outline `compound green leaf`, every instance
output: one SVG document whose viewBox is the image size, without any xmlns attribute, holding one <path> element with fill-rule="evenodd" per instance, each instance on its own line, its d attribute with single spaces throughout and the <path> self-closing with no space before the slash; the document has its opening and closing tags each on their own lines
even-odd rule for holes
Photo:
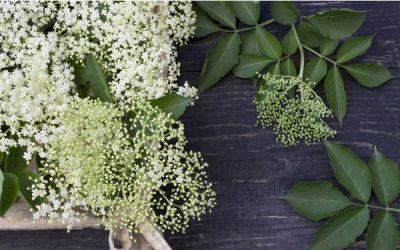
<svg viewBox="0 0 400 250">
<path fill-rule="evenodd" d="M 260 4 L 259 2 L 251 1 L 234 1 L 229 3 L 231 4 L 231 5 L 237 18 L 243 23 L 249 25 L 256 25 L 259 19 L 260 15 Z"/>
<path fill-rule="evenodd" d="M 321 55 L 325 56 L 329 56 L 330 55 L 334 52 L 337 47 L 339 43 L 339 40 L 335 40 L 326 38 L 321 40 L 320 49 Z"/>
<path fill-rule="evenodd" d="M 387 158 L 374 147 L 374 149 L 372 153 L 368 164 L 371 172 L 372 182 L 372 186 L 375 193 L 379 201 L 383 205 L 388 205 L 396 199 L 400 193 L 400 172 L 398 164 L 394 161 Z"/>
<path fill-rule="evenodd" d="M 236 20 L 233 9 L 231 7 L 229 2 L 215 1 L 196 1 L 197 5 L 209 15 L 209 16 L 223 25 L 234 29 L 236 26 Z"/>
<path fill-rule="evenodd" d="M 381 211 L 372 219 L 367 232 L 367 250 L 384 250 L 382 249 L 389 250 L 396 249 L 396 246 L 399 233 L 397 227 L 397 223 L 393 215 L 389 212 L 385 211 Z"/>
<path fill-rule="evenodd" d="M 256 37 L 258 45 L 260 48 L 262 53 L 267 56 L 271 58 L 276 60 L 280 59 L 282 53 L 282 49 L 279 40 L 273 35 L 269 32 L 265 30 L 265 28 L 257 26 L 256 31 Z"/>
<path fill-rule="evenodd" d="M 279 61 L 275 63 L 271 65 L 272 66 L 268 68 L 267 71 L 269 73 L 273 75 L 280 75 L 281 73 L 280 63 Z"/>
<path fill-rule="evenodd" d="M 281 66 L 280 73 L 281 75 L 290 76 L 296 76 L 297 74 L 296 68 L 293 62 L 290 58 L 288 58 L 286 59 L 280 63 L 280 68 Z"/>
<path fill-rule="evenodd" d="M 326 140 L 324 142 L 327 154 L 330 160 L 331 165 L 335 173 L 336 177 L 338 181 L 351 195 L 353 197 L 365 203 L 369 200 L 371 193 L 371 176 L 367 165 L 357 156 L 351 151 L 343 145 L 331 142 Z"/>
<path fill-rule="evenodd" d="M 323 36 L 332 39 L 342 39 L 350 36 L 359 29 L 363 22 L 367 12 L 349 10 L 345 9 L 335 9 L 337 10 L 332 10 L 321 12 L 309 17 L 309 21 L 314 28 L 319 33 Z"/>
<path fill-rule="evenodd" d="M 307 63 L 306 64 L 304 70 L 304 76 L 303 78 L 307 80 L 311 83 L 313 83 L 311 87 L 315 87 L 325 76 L 327 72 L 327 65 L 324 59 L 320 57 L 311 60 Z"/>
<path fill-rule="evenodd" d="M 105 102 L 112 102 L 112 98 L 106 78 L 106 76 L 101 66 L 93 55 L 90 54 L 86 56 L 85 61 L 85 66 L 86 66 L 85 70 L 84 70 L 90 85 L 92 91 L 95 97 Z"/>
<path fill-rule="evenodd" d="M 343 120 L 346 115 L 347 111 L 347 96 L 344 88 L 344 84 L 339 70 L 337 66 L 333 66 L 329 71 L 325 79 L 324 85 L 325 93 L 328 103 L 333 112 L 334 116 L 339 120 L 340 126 Z"/>
<path fill-rule="evenodd" d="M 271 14 L 274 19 L 279 23 L 285 25 L 290 25 L 296 22 L 300 16 L 298 11 L 292 2 L 286 1 L 275 1 L 271 2 Z"/>
<path fill-rule="evenodd" d="M 387 68 L 383 65 L 379 64 L 370 64 L 364 63 L 366 64 L 354 64 L 343 66 L 346 70 L 357 82 L 363 86 L 370 88 L 377 87 L 381 85 L 392 78 L 391 74 Z"/>
<path fill-rule="evenodd" d="M 150 101 L 150 103 L 154 106 L 159 107 L 163 112 L 168 114 L 168 113 L 172 114 L 172 118 L 176 120 L 181 116 L 182 116 L 187 106 L 191 103 L 191 99 L 180 95 L 175 93 L 172 93 Z"/>
<path fill-rule="evenodd" d="M 312 220 L 317 221 L 323 218 L 329 217 L 334 215 L 348 206 L 352 204 L 350 200 L 337 189 L 328 181 L 313 181 L 309 182 L 300 182 L 291 188 L 285 198 L 285 199 L 294 210 Z"/>
<path fill-rule="evenodd" d="M 236 76 L 244 78 L 249 78 L 255 76 L 257 72 L 259 72 L 264 68 L 270 63 L 275 61 L 265 56 L 261 56 L 249 54 L 243 54 L 239 56 L 239 63 L 233 68 L 233 72 Z"/>
<path fill-rule="evenodd" d="M 257 42 L 256 36 L 256 32 L 255 30 L 251 30 L 244 36 L 240 47 L 240 50 L 242 54 L 248 54 L 259 55 L 259 56 L 263 55 L 259 46 Z"/>
<path fill-rule="evenodd" d="M 5 172 L 13 172 L 15 173 L 24 169 L 28 166 L 28 164 L 27 160 L 23 158 L 24 154 L 26 151 L 26 147 L 11 147 L 9 151 L 5 158 Z"/>
<path fill-rule="evenodd" d="M 210 49 L 205 60 L 198 84 L 200 93 L 212 86 L 216 83 L 226 74 L 231 70 L 233 66 L 237 64 L 238 60 L 239 48 L 241 42 L 240 38 L 238 34 L 234 33 L 235 34 L 227 34 L 219 38 L 215 45 Z"/>
<path fill-rule="evenodd" d="M 196 27 L 194 36 L 197 38 L 203 37 L 215 32 L 221 31 L 220 27 L 211 20 L 204 11 L 197 7 L 194 8 L 196 15 Z"/>
<path fill-rule="evenodd" d="M 344 63 L 349 61 L 365 53 L 371 45 L 372 40 L 373 36 L 367 36 L 363 37 L 359 37 L 351 38 L 345 41 L 343 45 L 340 48 L 337 55 L 337 63 Z"/>
<path fill-rule="evenodd" d="M 2 172 L 4 179 L 2 185 L 2 190 L 0 198 L 0 216 L 4 216 L 7 211 L 15 202 L 18 196 L 18 190 L 19 188 L 18 179 L 15 174 L 7 172 Z"/>
<path fill-rule="evenodd" d="M 284 37 L 282 41 L 282 52 L 287 55 L 291 55 L 295 53 L 298 48 L 298 44 L 295 37 L 295 36 L 292 28 Z"/>
<path fill-rule="evenodd" d="M 302 22 L 297 26 L 296 30 L 298 35 L 301 42 L 307 46 L 312 47 L 319 47 L 322 42 L 324 38 L 313 29 L 310 24 L 303 22 Z"/>
<path fill-rule="evenodd" d="M 356 240 L 356 238 L 362 234 L 367 226 L 370 218 L 370 216 L 368 208 L 361 206 L 354 206 L 346 209 L 342 212 L 330 218 L 328 222 L 320 228 L 317 234 L 316 238 L 312 244 L 311 250 L 344 249 Z"/>
</svg>

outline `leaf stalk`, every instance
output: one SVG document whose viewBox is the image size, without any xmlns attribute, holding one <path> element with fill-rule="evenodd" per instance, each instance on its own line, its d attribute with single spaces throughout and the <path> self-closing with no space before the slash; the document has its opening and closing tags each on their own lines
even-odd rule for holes
<svg viewBox="0 0 400 250">
<path fill-rule="evenodd" d="M 295 36 L 296 41 L 298 45 L 300 54 L 300 64 L 299 77 L 301 78 L 303 77 L 304 67 L 304 59 L 305 61 L 304 55 L 303 44 L 301 43 L 297 33 L 296 28 L 294 24 L 290 25 L 292 26 L 293 32 Z"/>
</svg>

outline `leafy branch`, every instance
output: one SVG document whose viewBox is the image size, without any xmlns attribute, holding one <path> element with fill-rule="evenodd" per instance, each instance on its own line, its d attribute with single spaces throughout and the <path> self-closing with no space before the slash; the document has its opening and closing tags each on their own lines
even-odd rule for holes
<svg viewBox="0 0 400 250">
<path fill-rule="evenodd" d="M 342 249 L 353 243 L 367 228 L 367 249 L 395 249 L 398 237 L 397 223 L 391 212 L 400 213 L 400 209 L 388 206 L 400 195 L 400 171 L 397 163 L 381 154 L 375 147 L 371 155 L 368 166 L 350 150 L 342 145 L 331 142 L 325 140 L 325 147 L 336 177 L 340 185 L 349 192 L 351 198 L 347 197 L 328 181 L 314 181 L 300 182 L 291 188 L 285 198 L 293 209 L 311 220 L 318 221 L 325 218 L 329 218 L 328 222 L 320 228 L 310 249 Z M 368 204 L 373 190 L 381 206 Z M 381 211 L 370 220 L 370 209 L 377 209 Z M 353 199 L 360 202 L 351 201 Z"/>
<path fill-rule="evenodd" d="M 214 85 L 225 75 L 231 71 L 238 77 L 251 79 L 253 83 L 258 84 L 257 73 L 279 75 L 298 76 L 309 82 L 314 89 L 324 79 L 324 88 L 328 103 L 334 114 L 341 124 L 347 113 L 347 98 L 341 71 L 344 70 L 361 85 L 368 88 L 378 87 L 393 77 L 385 66 L 375 63 L 347 64 L 352 60 L 365 53 L 371 45 L 374 36 L 351 37 L 361 26 L 366 16 L 366 12 L 343 9 L 337 9 L 320 12 L 310 16 L 302 17 L 296 7 L 290 2 L 271 2 L 270 11 L 272 18 L 266 21 L 259 22 L 260 14 L 260 4 L 255 2 L 242 2 L 197 2 L 198 7 L 195 8 L 197 17 L 195 37 L 200 38 L 216 32 L 225 32 L 208 52 L 198 83 L 199 90 L 204 91 Z M 281 41 L 264 28 L 271 23 L 277 23 L 291 27 Z M 296 65 L 291 58 L 299 50 L 300 65 Z M 305 63 L 304 50 L 316 56 Z M 236 19 L 249 27 L 237 29 Z M 247 32 L 242 38 L 237 34 L 240 32 Z M 329 69 L 327 62 L 332 65 Z M 336 56 L 332 56 L 336 50 Z"/>
</svg>

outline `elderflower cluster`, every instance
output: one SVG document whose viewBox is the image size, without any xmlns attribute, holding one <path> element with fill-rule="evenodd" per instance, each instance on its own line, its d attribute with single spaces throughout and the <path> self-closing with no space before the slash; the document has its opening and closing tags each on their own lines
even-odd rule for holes
<svg viewBox="0 0 400 250">
<path fill-rule="evenodd" d="M 293 145 L 303 140 L 308 144 L 334 136 L 336 132 L 329 127 L 323 120 L 323 118 L 332 116 L 331 110 L 327 108 L 323 102 L 310 86 L 299 77 L 281 76 L 267 74 L 262 76 L 256 98 L 255 102 L 258 115 L 258 121 L 263 127 L 271 125 L 278 135 L 276 139 L 286 145 Z M 295 94 L 291 97 L 289 92 L 295 88 Z"/>
<path fill-rule="evenodd" d="M 126 227 L 132 232 L 137 232 L 139 223 L 152 223 L 164 230 L 175 231 L 184 231 L 190 219 L 197 218 L 215 205 L 215 195 L 207 179 L 205 171 L 207 164 L 203 162 L 201 154 L 185 150 L 186 141 L 182 123 L 175 121 L 168 115 L 144 101 L 136 101 L 125 111 L 114 105 L 87 99 L 76 99 L 68 105 L 67 109 L 61 115 L 58 130 L 49 140 L 46 149 L 46 158 L 43 176 L 33 185 L 33 198 L 46 197 L 46 202 L 40 205 L 34 216 L 38 218 L 46 216 L 67 224 L 69 228 L 78 220 L 80 214 L 89 212 L 102 218 L 103 222 L 108 229 L 112 230 L 118 227 Z"/>
</svg>

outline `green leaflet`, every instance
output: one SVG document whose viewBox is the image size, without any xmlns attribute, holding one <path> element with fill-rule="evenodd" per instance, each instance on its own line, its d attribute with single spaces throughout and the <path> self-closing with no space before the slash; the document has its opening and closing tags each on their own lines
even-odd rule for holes
<svg viewBox="0 0 400 250">
<path fill-rule="evenodd" d="M 365 53 L 371 45 L 372 40 L 373 36 L 367 36 L 365 37 L 357 37 L 346 40 L 342 46 L 340 48 L 337 55 L 337 63 L 344 63 L 349 61 Z"/>
<path fill-rule="evenodd" d="M 270 63 L 275 61 L 265 56 L 261 56 L 249 54 L 243 54 L 239 56 L 239 63 L 234 67 L 233 72 L 236 76 L 244 78 L 249 78 L 255 76 L 257 72 L 259 72 L 264 68 Z"/>
<path fill-rule="evenodd" d="M 339 43 L 339 40 L 334 40 L 326 38 L 324 40 L 323 38 L 320 44 L 320 49 L 321 55 L 326 56 L 331 55 L 336 49 Z"/>
<path fill-rule="evenodd" d="M 353 206 L 338 214 L 334 216 L 324 225 L 320 228 L 314 241 L 311 247 L 311 250 L 342 249 L 348 246 L 355 241 L 357 237 L 361 235 L 367 226 L 370 217 L 368 208 L 359 206 Z"/>
<path fill-rule="evenodd" d="M 204 11 L 197 7 L 193 7 L 196 14 L 196 27 L 194 36 L 197 38 L 203 37 L 215 32 L 221 31 L 220 27 L 211 20 Z"/>
<path fill-rule="evenodd" d="M 288 58 L 286 59 L 280 63 L 280 74 L 287 76 L 295 76 L 297 75 L 297 71 L 295 66 L 293 62 L 290 58 Z"/>
<path fill-rule="evenodd" d="M 229 3 L 230 2 L 212 1 L 196 1 L 197 5 L 206 12 L 209 16 L 223 25 L 234 29 L 236 26 L 236 19 L 233 11 Z"/>
<path fill-rule="evenodd" d="M 394 161 L 387 158 L 378 151 L 375 146 L 371 155 L 370 160 L 368 164 L 371 172 L 373 189 L 379 201 L 383 205 L 388 205 L 396 199 L 400 193 L 400 172 L 398 164 Z"/>
<path fill-rule="evenodd" d="M 238 34 L 234 33 L 235 34 L 227 34 L 218 39 L 216 43 L 209 51 L 206 58 L 200 77 L 198 85 L 199 91 L 202 92 L 212 86 L 216 83 L 226 74 L 231 70 L 234 65 L 238 62 L 239 46 L 241 42 Z"/>
<path fill-rule="evenodd" d="M 281 46 L 278 39 L 273 35 L 269 32 L 265 30 L 265 28 L 260 27 L 256 27 L 256 37 L 258 45 L 260 48 L 262 53 L 267 56 L 273 59 L 277 60 L 281 58 L 282 50 Z"/>
<path fill-rule="evenodd" d="M 381 250 L 386 249 L 384 250 L 396 249 L 396 247 L 398 236 L 397 224 L 395 219 L 392 214 L 386 211 L 381 211 L 372 219 L 370 224 L 368 228 L 367 237 L 367 250 Z"/>
<path fill-rule="evenodd" d="M 342 39 L 350 36 L 357 31 L 362 24 L 366 16 L 366 12 L 355 11 L 343 9 L 339 9 L 335 10 L 331 10 L 318 13 L 308 18 L 310 23 L 318 33 L 325 37 L 332 39 Z"/>
<path fill-rule="evenodd" d="M 297 51 L 298 47 L 293 30 L 294 29 L 290 29 L 289 31 L 284 37 L 282 41 L 282 52 L 287 55 L 291 55 L 293 54 Z"/>
<path fill-rule="evenodd" d="M 351 205 L 350 200 L 345 196 L 328 181 L 311 181 L 309 182 L 301 182 L 292 187 L 288 192 L 285 199 L 295 211 L 303 215 L 312 220 L 316 221 L 334 215 L 338 212 Z"/>
<path fill-rule="evenodd" d="M 187 107 L 190 103 L 192 100 L 189 98 L 179 95 L 175 93 L 172 93 L 156 99 L 150 101 L 150 103 L 154 106 L 159 107 L 163 112 L 172 114 L 173 119 L 177 120 L 180 116 L 182 116 Z"/>
<path fill-rule="evenodd" d="M 304 22 L 300 22 L 296 29 L 300 40 L 301 42 L 310 47 L 319 47 L 324 38 L 314 30 L 310 24 Z"/>
<path fill-rule="evenodd" d="M 336 177 L 339 182 L 351 195 L 353 197 L 365 203 L 369 200 L 371 192 L 371 176 L 368 168 L 366 164 L 357 156 L 351 151 L 344 146 L 336 143 L 330 142 L 326 140 L 324 142 L 326 150 Z"/>
<path fill-rule="evenodd" d="M 346 115 L 347 111 L 347 98 L 346 93 L 344 88 L 344 84 L 339 70 L 337 66 L 333 66 L 329 71 L 325 79 L 324 85 L 325 93 L 328 103 L 333 112 L 333 113 L 340 123 L 342 125 L 343 120 Z"/>
<path fill-rule="evenodd" d="M 87 55 L 85 59 L 85 64 L 86 68 L 84 70 L 84 74 L 88 78 L 86 78 L 89 82 L 92 91 L 94 96 L 100 100 L 106 102 L 112 102 L 112 98 L 106 78 L 106 76 L 101 66 L 93 55 Z"/>
<path fill-rule="evenodd" d="M 298 11 L 295 6 L 291 2 L 287 1 L 275 1 L 271 2 L 271 14 L 274 19 L 279 23 L 285 25 L 290 25 L 296 22 L 298 19 L 300 15 Z"/>
<path fill-rule="evenodd" d="M 40 204 L 43 200 L 41 199 L 33 199 L 32 197 L 32 193 L 31 189 L 35 178 L 36 180 L 37 176 L 34 172 L 24 171 L 17 174 L 19 186 L 19 191 L 24 198 L 30 206 L 34 209 L 36 209 L 36 206 Z"/>
<path fill-rule="evenodd" d="M 256 25 L 260 17 L 260 4 L 259 2 L 249 1 L 234 1 L 229 3 L 231 4 L 231 5 L 237 18 L 243 23 L 249 25 Z"/>
<path fill-rule="evenodd" d="M 279 61 L 271 65 L 270 66 L 267 70 L 267 72 L 273 75 L 280 75 L 281 73 L 280 63 Z"/>
<path fill-rule="evenodd" d="M 243 54 L 249 54 L 258 55 L 260 56 L 264 54 L 261 51 L 261 49 L 258 44 L 257 41 L 256 37 L 257 35 L 255 30 L 251 30 L 244 36 L 240 47 L 240 52 Z"/>
<path fill-rule="evenodd" d="M 344 66 L 347 72 L 359 83 L 363 86 L 370 88 L 377 87 L 381 85 L 392 78 L 391 74 L 387 68 L 383 65 L 379 64 L 370 64 L 364 63 L 366 64 L 353 64 Z"/>
<path fill-rule="evenodd" d="M 312 84 L 313 89 L 325 76 L 327 72 L 327 65 L 324 59 L 320 57 L 311 60 L 305 65 L 304 72 L 304 76 L 303 78 L 307 80 L 311 83 L 315 83 L 314 84 Z"/>
<path fill-rule="evenodd" d="M 15 202 L 17 198 L 18 194 L 18 187 L 19 189 L 18 179 L 15 174 L 7 172 L 2 172 L 3 178 L 2 186 L 2 190 L 0 198 L 0 216 L 4 216 L 7 211 Z"/>
<path fill-rule="evenodd" d="M 5 172 L 13 172 L 15 173 L 20 171 L 26 168 L 28 164 L 26 160 L 26 159 L 23 158 L 24 154 L 26 151 L 26 147 L 11 147 L 9 151 L 5 158 L 5 169 L 4 167 Z"/>
</svg>

